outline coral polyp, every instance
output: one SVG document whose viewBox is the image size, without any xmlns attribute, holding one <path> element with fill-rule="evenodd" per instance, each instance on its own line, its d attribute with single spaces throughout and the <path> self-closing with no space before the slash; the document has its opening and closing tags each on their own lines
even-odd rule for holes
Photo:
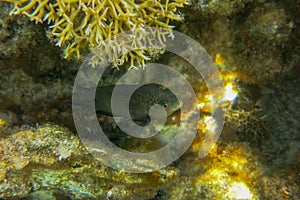
<svg viewBox="0 0 300 200">
<path fill-rule="evenodd" d="M 127 30 L 135 30 L 136 28 L 155 27 L 164 28 L 170 30 L 170 34 L 173 27 L 170 23 L 172 20 L 179 21 L 183 20 L 183 16 L 176 10 L 187 4 L 187 0 L 157 1 L 150 0 L 144 1 L 124 0 L 120 1 L 94 0 L 57 0 L 53 1 L 45 0 L 4 0 L 15 4 L 10 13 L 15 15 L 24 14 L 37 23 L 42 23 L 47 22 L 49 29 L 49 37 L 55 39 L 57 46 L 66 47 L 64 56 L 68 57 L 75 53 L 79 59 L 83 48 L 93 48 L 98 46 L 101 42 L 112 38 L 112 36 Z M 133 51 L 131 54 L 127 54 L 117 63 L 122 63 L 130 57 L 132 61 L 144 61 L 149 53 L 150 49 L 145 49 L 144 52 L 137 52 Z M 105 51 L 111 51 L 111 47 L 107 47 Z"/>
</svg>

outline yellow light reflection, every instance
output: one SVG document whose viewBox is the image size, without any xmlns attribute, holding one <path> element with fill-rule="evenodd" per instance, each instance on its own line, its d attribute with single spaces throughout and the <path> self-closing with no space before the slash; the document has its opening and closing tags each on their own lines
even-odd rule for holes
<svg viewBox="0 0 300 200">
<path fill-rule="evenodd" d="M 234 89 L 232 84 L 230 83 L 228 83 L 225 87 L 224 100 L 227 101 L 234 101 L 238 94 L 238 92 Z"/>
<path fill-rule="evenodd" d="M 217 128 L 217 126 L 216 122 L 214 118 L 210 116 L 208 116 L 204 118 L 204 121 L 206 125 L 207 130 L 209 130 L 209 131 L 214 133 L 216 128 Z"/>
<path fill-rule="evenodd" d="M 234 182 L 236 183 L 233 183 L 231 187 L 229 189 L 228 193 L 227 193 L 229 198 L 241 200 L 239 199 L 251 199 L 253 196 L 246 185 L 244 183 L 240 183 Z"/>
</svg>

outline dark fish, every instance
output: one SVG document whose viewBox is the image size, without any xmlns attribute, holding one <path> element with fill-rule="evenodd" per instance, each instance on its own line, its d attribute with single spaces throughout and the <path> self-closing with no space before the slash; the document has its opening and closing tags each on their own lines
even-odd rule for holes
<svg viewBox="0 0 300 200">
<path fill-rule="evenodd" d="M 131 116 L 132 120 L 139 121 L 149 121 L 149 111 L 150 107 L 156 104 L 162 106 L 165 110 L 168 116 L 180 109 L 182 105 L 182 101 L 175 96 L 170 90 L 158 84 L 151 83 L 142 86 L 135 90 L 130 98 L 129 103 L 129 112 Z M 113 116 L 111 107 L 111 103 L 112 93 L 115 86 L 111 85 L 112 86 L 98 86 L 96 90 L 95 101 L 95 108 L 97 113 L 104 115 Z M 121 100 L 134 88 L 136 88 L 136 85 L 118 85 L 120 88 L 120 92 L 116 96 L 120 102 L 124 102 L 124 105 L 119 105 L 117 109 L 117 113 L 113 113 L 118 117 L 124 117 L 118 113 L 118 108 L 122 109 L 122 106 L 127 106 L 126 100 Z M 88 104 L 84 101 L 77 101 L 73 104 L 85 106 Z M 89 88 L 84 89 L 89 91 Z"/>
</svg>

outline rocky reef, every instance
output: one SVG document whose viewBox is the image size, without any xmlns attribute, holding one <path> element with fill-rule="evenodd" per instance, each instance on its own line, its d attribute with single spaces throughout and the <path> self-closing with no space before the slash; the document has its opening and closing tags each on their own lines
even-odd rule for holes
<svg viewBox="0 0 300 200">
<path fill-rule="evenodd" d="M 86 1 L 80 6 L 74 1 L 18 1 L 10 0 L 0 2 L 0 173 L 0 199 L 145 199 L 149 200 L 180 199 L 297 199 L 300 195 L 299 181 L 300 149 L 299 105 L 300 51 L 300 3 L 296 0 L 237 0 L 229 1 L 205 0 L 179 1 L 159 1 L 161 4 L 154 5 L 146 1 L 144 9 L 137 12 L 140 18 L 130 14 L 138 11 L 129 5 L 129 15 L 125 10 L 119 10 L 117 5 L 104 1 L 107 8 L 105 26 L 107 30 L 118 33 L 129 23 L 130 28 L 135 22 L 142 26 L 152 25 L 177 30 L 191 37 L 200 43 L 214 59 L 226 86 L 231 86 L 232 92 L 235 96 L 226 105 L 226 120 L 221 136 L 209 154 L 203 158 L 197 157 L 210 121 L 208 115 L 211 111 L 206 104 L 209 100 L 205 83 L 195 72 L 190 64 L 177 56 L 167 53 L 160 55 L 158 62 L 170 66 L 185 76 L 199 97 L 198 107 L 202 113 L 196 137 L 191 146 L 179 159 L 167 167 L 153 172 L 135 174 L 109 168 L 92 156 L 82 144 L 73 123 L 71 105 L 67 103 L 71 98 L 74 79 L 82 60 L 64 57 L 76 52 L 83 56 L 92 47 L 97 45 L 96 26 L 87 34 L 85 21 L 93 9 L 88 7 L 95 1 Z M 100 115 L 99 120 L 103 125 L 108 137 L 118 145 L 128 150 L 149 151 L 162 145 L 168 138 L 156 138 L 145 142 L 125 137 L 122 131 L 111 125 L 113 119 Z M 104 83 L 111 84 L 134 63 L 143 61 L 133 56 L 134 62 L 129 59 L 120 62 L 120 69 L 112 68 L 105 74 Z M 69 27 L 68 32 L 63 33 L 64 28 L 68 27 L 68 20 L 75 11 L 79 20 Z M 171 130 L 176 126 L 179 117 L 175 115 L 164 129 Z M 64 16 L 62 12 L 60 2 L 70 5 Z M 131 19 L 125 22 L 114 10 Z M 121 1 L 132 3 L 143 5 L 142 1 Z M 97 36 L 107 40 L 108 35 L 103 33 Z M 118 21 L 118 26 L 109 24 Z M 53 21 L 61 25 L 53 26 Z M 144 16 L 150 13 L 150 19 Z M 101 4 L 95 4 L 95 8 Z"/>
<path fill-rule="evenodd" d="M 53 1 L 37 1 L 33 0 L 23 1 L 6 1 L 15 4 L 9 14 L 19 15 L 23 14 L 27 16 L 33 21 L 48 24 L 48 36 L 54 40 L 58 46 L 65 47 L 65 56 L 69 57 L 76 52 L 78 59 L 81 58 L 81 53 L 100 45 L 109 54 L 113 54 L 116 49 L 122 48 L 123 57 L 119 58 L 110 57 L 116 66 L 120 66 L 130 58 L 132 67 L 136 62 L 143 65 L 145 60 L 149 60 L 148 55 L 153 53 L 151 49 L 145 48 L 140 51 L 141 45 L 132 50 L 125 48 L 125 45 L 118 45 L 120 41 L 116 41 L 112 44 L 103 46 L 102 42 L 111 38 L 117 34 L 125 31 L 132 30 L 134 34 L 136 29 L 147 27 L 159 27 L 167 29 L 169 33 L 160 30 L 156 34 L 163 38 L 167 35 L 172 35 L 171 29 L 174 27 L 169 24 L 172 21 L 182 21 L 183 17 L 177 12 L 178 8 L 182 8 L 188 2 L 184 0 L 169 1 L 165 2 L 157 1 L 92 1 L 65 1 L 61 0 Z M 139 44 L 137 37 L 127 38 L 137 44 Z"/>
<path fill-rule="evenodd" d="M 249 0 L 225 1 L 217 1 L 213 0 L 205 1 L 200 0 L 198 1 L 193 1 L 193 5 L 187 8 L 186 15 L 187 22 L 182 25 L 180 30 L 194 38 L 208 50 L 211 55 L 215 55 L 217 53 L 221 53 L 230 66 L 235 67 L 240 79 L 245 82 L 256 83 L 266 83 L 276 79 L 289 72 L 295 65 L 299 65 L 299 2 L 295 1 L 253 1 Z"/>
<path fill-rule="evenodd" d="M 154 196 L 159 188 L 169 183 L 178 176 L 178 170 L 169 167 L 162 170 L 147 174 L 132 174 L 110 169 L 104 166 L 92 157 L 85 149 L 80 142 L 79 138 L 66 129 L 61 128 L 53 125 L 43 125 L 45 126 L 28 129 L 28 128 L 15 129 L 13 134 L 6 136 L 5 131 L 1 133 L 1 161 L 0 190 L 3 197 L 8 198 L 19 196 L 19 198 L 24 197 L 24 194 L 45 189 L 52 190 L 58 189 L 64 192 L 68 196 L 79 199 L 103 199 L 112 197 L 115 199 L 129 199 L 133 196 L 140 198 L 144 198 Z"/>
</svg>

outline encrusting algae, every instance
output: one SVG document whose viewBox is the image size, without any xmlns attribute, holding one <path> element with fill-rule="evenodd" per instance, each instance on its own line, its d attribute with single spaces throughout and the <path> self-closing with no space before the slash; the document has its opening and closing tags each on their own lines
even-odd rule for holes
<svg viewBox="0 0 300 200">
<path fill-rule="evenodd" d="M 118 1 L 96 0 L 57 0 L 53 1 L 45 0 L 0 0 L 13 3 L 14 7 L 10 13 L 15 15 L 24 14 L 37 23 L 47 22 L 49 25 L 49 37 L 55 40 L 57 45 L 61 47 L 66 45 L 65 56 L 68 57 L 75 53 L 79 59 L 81 56 L 81 52 L 86 48 L 90 49 L 99 46 L 102 42 L 111 38 L 121 32 L 129 30 L 133 31 L 139 28 L 154 27 L 169 30 L 169 33 L 156 33 L 164 37 L 166 35 L 173 36 L 171 31 L 173 27 L 170 23 L 172 20 L 177 21 L 183 21 L 183 16 L 176 10 L 189 3 L 185 0 L 158 1 L 156 0 L 138 1 L 128 0 Z M 115 65 L 118 66 L 122 64 L 130 58 L 131 60 L 131 66 L 136 62 L 139 64 L 143 64 L 145 60 L 151 59 L 147 56 L 153 54 L 153 50 L 149 49 L 140 49 L 136 48 L 129 52 L 118 61 L 112 59 Z M 103 46 L 106 52 L 110 54 L 115 44 L 111 46 Z"/>
<path fill-rule="evenodd" d="M 55 125 L 48 124 L 40 127 L 31 128 L 27 127 L 11 129 L 6 129 L 12 134 L 3 133 L 0 128 L 0 199 L 23 199 L 31 191 L 49 190 L 50 189 L 59 190 L 70 197 L 65 199 L 132 199 L 133 196 L 137 199 L 147 199 L 153 197 L 158 189 L 165 186 L 178 177 L 178 170 L 170 167 L 151 173 L 139 174 L 134 174 L 116 170 L 104 166 L 98 161 L 93 158 L 80 142 L 79 138 L 75 136 L 68 130 Z M 37 199 L 29 196 L 27 199 Z M 39 199 L 47 199 L 41 197 Z"/>
</svg>

